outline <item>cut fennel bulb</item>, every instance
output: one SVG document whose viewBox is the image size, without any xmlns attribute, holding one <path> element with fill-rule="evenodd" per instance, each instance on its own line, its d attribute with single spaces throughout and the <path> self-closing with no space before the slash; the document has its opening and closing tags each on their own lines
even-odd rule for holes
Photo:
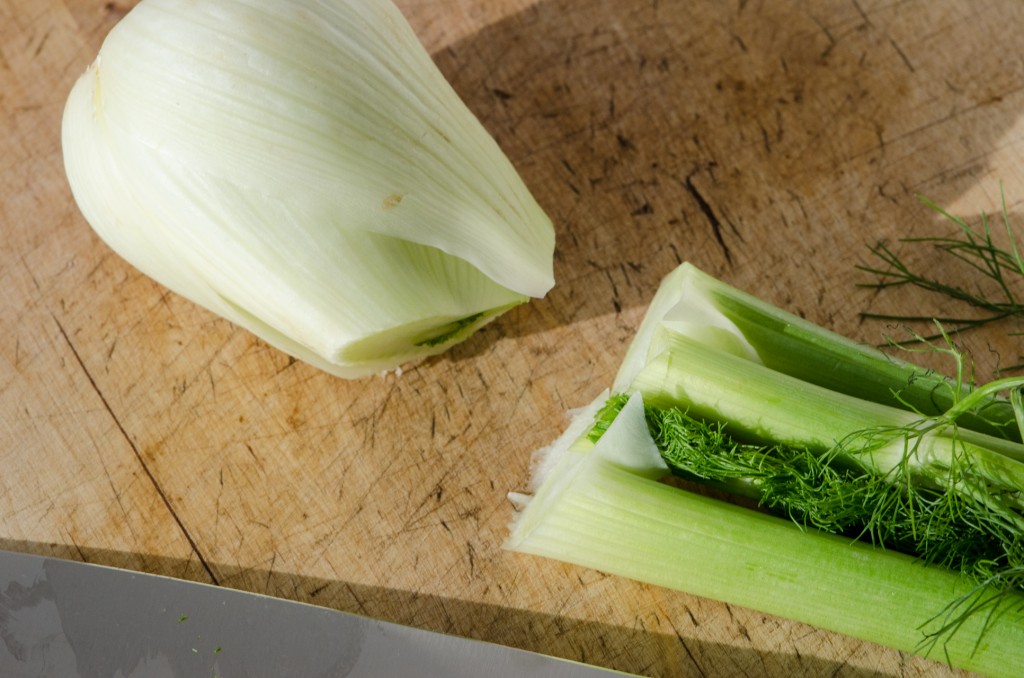
<svg viewBox="0 0 1024 678">
<path fill-rule="evenodd" d="M 1024 387 L 1024 380 L 1002 380 L 976 389 L 851 342 L 742 293 L 685 264 L 664 279 L 626 355 L 613 388 L 576 416 L 565 435 L 539 454 L 532 497 L 515 496 L 521 509 L 507 545 L 514 550 L 547 556 L 777 614 L 908 651 L 928 654 L 938 646 L 949 663 L 991 675 L 1014 675 L 1024 657 L 1024 444 L 978 431 L 1006 432 L 1008 421 L 990 419 L 992 412 L 1015 421 L 1013 402 L 991 397 L 1002 390 Z M 741 501 L 707 498 L 665 481 L 670 475 L 711 487 Z M 931 390 L 929 416 L 910 403 Z M 652 444 L 663 464 L 652 463 Z"/>
<path fill-rule="evenodd" d="M 73 88 L 66 105 L 62 132 L 66 172 L 76 201 L 89 224 L 123 258 L 165 286 L 244 327 L 285 352 L 341 377 L 356 377 L 393 368 L 418 357 L 441 352 L 513 306 L 543 295 L 553 286 L 554 228 L 502 151 L 449 85 L 391 0 L 142 0 L 107 36 L 97 58 Z"/>
</svg>

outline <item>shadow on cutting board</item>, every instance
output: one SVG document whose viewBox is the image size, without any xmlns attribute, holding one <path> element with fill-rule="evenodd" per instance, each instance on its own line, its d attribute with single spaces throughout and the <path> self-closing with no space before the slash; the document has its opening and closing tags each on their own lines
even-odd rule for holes
<svg viewBox="0 0 1024 678">
<path fill-rule="evenodd" d="M 592 646 L 597 639 L 603 647 L 624 652 L 639 648 L 663 659 L 650 675 L 699 675 L 710 678 L 738 675 L 771 667 L 770 674 L 797 678 L 827 675 L 851 678 L 884 678 L 891 675 L 809 655 L 789 655 L 738 648 L 694 637 L 683 638 L 642 629 L 622 627 L 415 593 L 382 587 L 373 587 L 288 574 L 245 570 L 246 581 L 287 579 L 288 599 L 429 630 L 510 646 L 547 655 L 577 660 L 575 648 L 581 642 Z M 178 559 L 139 555 L 115 551 L 0 539 L 0 549 L 68 560 L 84 560 L 92 564 L 136 570 L 167 576 L 192 571 L 192 564 Z M 227 676 L 233 661 L 240 666 L 250 666 L 250 659 L 228 651 L 218 654 L 219 669 Z M 145 647 L 133 651 L 122 652 L 124 661 L 145 660 Z M 84 615 L 104 619 L 117 616 L 106 610 L 81 610 Z M 235 637 L 232 628 L 224 628 L 216 643 L 222 644 Z M 137 594 L 145 584 L 133 579 L 125 585 Z M 129 676 L 138 665 L 113 667 Z M 384 614 L 380 610 L 405 610 L 401 618 Z M 253 620 L 240 620 L 240 628 L 251 628 Z M 111 611 L 121 604 L 118 600 L 110 600 Z M 210 583 L 207 577 L 195 577 L 196 582 Z M 94 629 L 91 635 L 102 637 L 102 630 Z M 219 566 L 215 568 L 222 573 L 230 568 Z M 252 646 L 239 640 L 235 646 Z M 0 591 L 0 600 L 10 592 Z M 173 672 L 159 675 L 179 675 Z M 94 600 L 89 604 L 103 604 Z"/>
<path fill-rule="evenodd" d="M 438 51 L 433 57 L 458 92 L 503 147 L 557 227 L 556 286 L 548 296 L 502 318 L 493 333 L 483 333 L 450 354 L 455 358 L 478 354 L 495 336 L 529 334 L 646 306 L 661 278 L 683 259 L 818 322 L 851 329 L 871 293 L 856 289 L 855 261 L 868 259 L 866 247 L 883 237 L 931 233 L 932 216 L 914 197 L 917 193 L 945 206 L 984 179 L 998 193 L 988 162 L 1018 119 L 1024 76 L 1019 65 L 1009 68 L 1003 55 L 1024 50 L 1024 36 L 992 11 L 964 17 L 956 3 L 909 3 L 863 10 L 857 3 L 829 6 L 788 3 L 669 3 L 542 0 L 535 5 Z"/>
</svg>

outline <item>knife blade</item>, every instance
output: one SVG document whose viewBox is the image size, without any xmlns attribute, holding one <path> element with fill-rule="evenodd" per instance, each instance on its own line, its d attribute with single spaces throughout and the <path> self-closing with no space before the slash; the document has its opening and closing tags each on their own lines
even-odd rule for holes
<svg viewBox="0 0 1024 678">
<path fill-rule="evenodd" d="M 347 677 L 432 676 L 596 678 L 625 674 L 491 643 L 441 634 L 302 603 L 208 585 L 79 562 L 0 550 L 0 676 L 14 678 L 50 676 L 65 678 L 140 678 Z"/>
</svg>

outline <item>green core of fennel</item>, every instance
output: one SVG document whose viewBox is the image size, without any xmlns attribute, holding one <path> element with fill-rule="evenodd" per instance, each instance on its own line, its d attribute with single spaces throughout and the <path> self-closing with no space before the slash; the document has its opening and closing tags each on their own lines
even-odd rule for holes
<svg viewBox="0 0 1024 678">
<path fill-rule="evenodd" d="M 432 347 L 441 345 L 453 340 L 463 331 L 485 316 L 485 312 L 480 312 L 465 317 L 450 323 L 444 327 L 440 328 L 438 333 L 426 339 L 415 342 L 415 346 L 423 346 Z"/>
</svg>

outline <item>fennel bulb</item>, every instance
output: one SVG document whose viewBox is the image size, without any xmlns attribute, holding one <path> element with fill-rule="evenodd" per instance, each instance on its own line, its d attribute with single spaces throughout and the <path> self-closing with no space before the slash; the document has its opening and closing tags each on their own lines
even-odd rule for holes
<svg viewBox="0 0 1024 678">
<path fill-rule="evenodd" d="M 65 167 L 74 196 L 89 225 L 123 258 L 165 286 L 249 330 L 280 349 L 333 374 L 350 378 L 394 368 L 412 359 L 441 352 L 513 306 L 544 295 L 553 285 L 554 228 L 501 150 L 447 82 L 390 0 L 142 0 L 107 36 L 94 63 L 76 83 L 67 101 L 62 128 Z"/>
</svg>

